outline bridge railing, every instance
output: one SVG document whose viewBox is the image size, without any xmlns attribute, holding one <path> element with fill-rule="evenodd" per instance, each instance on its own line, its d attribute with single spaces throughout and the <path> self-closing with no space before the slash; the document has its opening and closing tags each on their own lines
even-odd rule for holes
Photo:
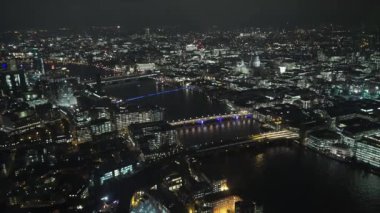
<svg viewBox="0 0 380 213">
<path fill-rule="evenodd" d="M 127 80 L 132 79 L 146 78 L 149 77 L 157 76 L 157 74 L 146 74 L 142 75 L 134 75 L 116 76 L 104 78 L 101 79 L 101 82 L 111 82 Z M 95 78 L 94 80 L 91 80 L 83 81 L 83 83 L 90 84 L 95 84 L 96 82 Z"/>
<path fill-rule="evenodd" d="M 174 126 L 178 125 L 191 124 L 196 124 L 196 123 L 200 124 L 204 124 L 204 122 L 213 120 L 220 121 L 223 119 L 228 118 L 235 118 L 237 119 L 244 116 L 250 116 L 253 114 L 249 113 L 227 113 L 229 114 L 210 115 L 201 117 L 197 117 L 193 118 L 191 117 L 188 119 L 186 119 L 174 121 L 169 122 L 170 125 Z"/>
</svg>

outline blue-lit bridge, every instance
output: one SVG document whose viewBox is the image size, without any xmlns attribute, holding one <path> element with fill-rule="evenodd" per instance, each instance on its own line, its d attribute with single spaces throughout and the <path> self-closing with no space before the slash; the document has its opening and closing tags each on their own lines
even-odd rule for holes
<svg viewBox="0 0 380 213">
<path fill-rule="evenodd" d="M 238 119 L 243 117 L 247 118 L 251 118 L 252 117 L 252 113 L 246 112 L 241 112 L 237 113 L 231 113 L 215 115 L 210 115 L 201 117 L 197 117 L 186 119 L 169 122 L 170 125 L 175 126 L 186 125 L 203 124 L 210 121 L 221 121 L 224 119 Z"/>
<path fill-rule="evenodd" d="M 149 78 L 157 76 L 157 74 L 146 74 L 142 75 L 132 75 L 116 76 L 104 78 L 101 79 L 101 83 L 106 84 L 112 84 L 125 82 L 133 80 L 145 78 Z M 86 84 L 93 86 L 92 85 L 96 84 L 96 80 L 91 80 L 89 81 L 85 81 L 82 83 Z"/>
<path fill-rule="evenodd" d="M 179 87 L 174 89 L 166 90 L 154 93 L 147 94 L 139 96 L 126 99 L 127 102 L 133 101 L 145 98 L 157 96 L 165 94 L 175 93 L 182 90 L 188 90 L 196 88 L 191 86 L 187 86 L 185 87 Z"/>
</svg>

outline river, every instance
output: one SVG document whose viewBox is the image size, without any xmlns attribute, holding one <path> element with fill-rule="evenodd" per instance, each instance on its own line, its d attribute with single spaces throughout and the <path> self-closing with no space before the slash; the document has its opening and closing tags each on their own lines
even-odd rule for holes
<svg viewBox="0 0 380 213">
<path fill-rule="evenodd" d="M 281 213 L 285 212 L 302 213 L 312 212 L 325 213 L 336 212 L 351 213 L 380 213 L 380 177 L 349 165 L 328 158 L 294 145 L 295 146 L 273 147 L 261 151 L 245 150 L 226 153 L 222 152 L 207 156 L 201 158 L 202 170 L 211 177 L 224 177 L 228 179 L 231 190 L 243 198 L 256 201 L 260 204 L 264 204 L 264 213 Z M 174 120 L 203 115 L 226 112 L 226 107 L 221 103 L 209 99 L 202 93 L 194 90 L 182 90 L 175 93 L 149 97 L 140 100 L 135 103 L 159 105 L 166 108 L 165 115 L 165 120 Z M 180 140 L 186 144 L 214 141 L 248 135 L 259 131 L 257 124 L 252 120 L 243 118 L 239 120 L 233 120 L 199 126 L 178 128 Z M 129 98 L 162 91 L 166 88 L 156 84 L 151 80 L 141 80 L 122 85 L 114 85 L 106 88 L 106 94 L 120 98 Z"/>
</svg>

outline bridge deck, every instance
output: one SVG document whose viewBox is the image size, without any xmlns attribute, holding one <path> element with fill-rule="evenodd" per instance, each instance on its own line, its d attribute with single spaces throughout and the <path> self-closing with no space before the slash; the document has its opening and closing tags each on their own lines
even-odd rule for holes
<svg viewBox="0 0 380 213">
<path fill-rule="evenodd" d="M 209 147 L 203 148 L 202 147 L 198 148 L 197 152 L 204 152 L 221 149 L 235 146 L 244 145 L 248 145 L 254 143 L 258 143 L 266 141 L 272 141 L 282 139 L 290 140 L 291 139 L 295 139 L 299 138 L 299 134 L 288 130 L 283 130 L 281 131 L 264 133 L 262 134 L 258 134 L 250 136 L 247 140 L 240 141 L 236 142 L 231 142 L 226 144 L 222 144 L 212 143 L 213 144 Z"/>
<path fill-rule="evenodd" d="M 202 124 L 207 121 L 216 120 L 220 120 L 228 118 L 237 118 L 251 115 L 251 113 L 229 113 L 229 114 L 211 115 L 212 116 L 199 117 L 181 120 L 169 122 L 170 125 L 174 126 L 190 124 L 194 124 L 199 123 L 197 124 Z"/>
</svg>

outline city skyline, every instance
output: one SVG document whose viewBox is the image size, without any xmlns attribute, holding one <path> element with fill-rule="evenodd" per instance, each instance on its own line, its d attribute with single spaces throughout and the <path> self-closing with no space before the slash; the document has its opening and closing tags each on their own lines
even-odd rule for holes
<svg viewBox="0 0 380 213">
<path fill-rule="evenodd" d="M 0 29 L 0 212 L 15 212 L 194 213 L 380 213 L 380 10 L 380 2 L 345 0 L 152 0 L 35 0 L 7 0 L 2 6 Z"/>
</svg>

